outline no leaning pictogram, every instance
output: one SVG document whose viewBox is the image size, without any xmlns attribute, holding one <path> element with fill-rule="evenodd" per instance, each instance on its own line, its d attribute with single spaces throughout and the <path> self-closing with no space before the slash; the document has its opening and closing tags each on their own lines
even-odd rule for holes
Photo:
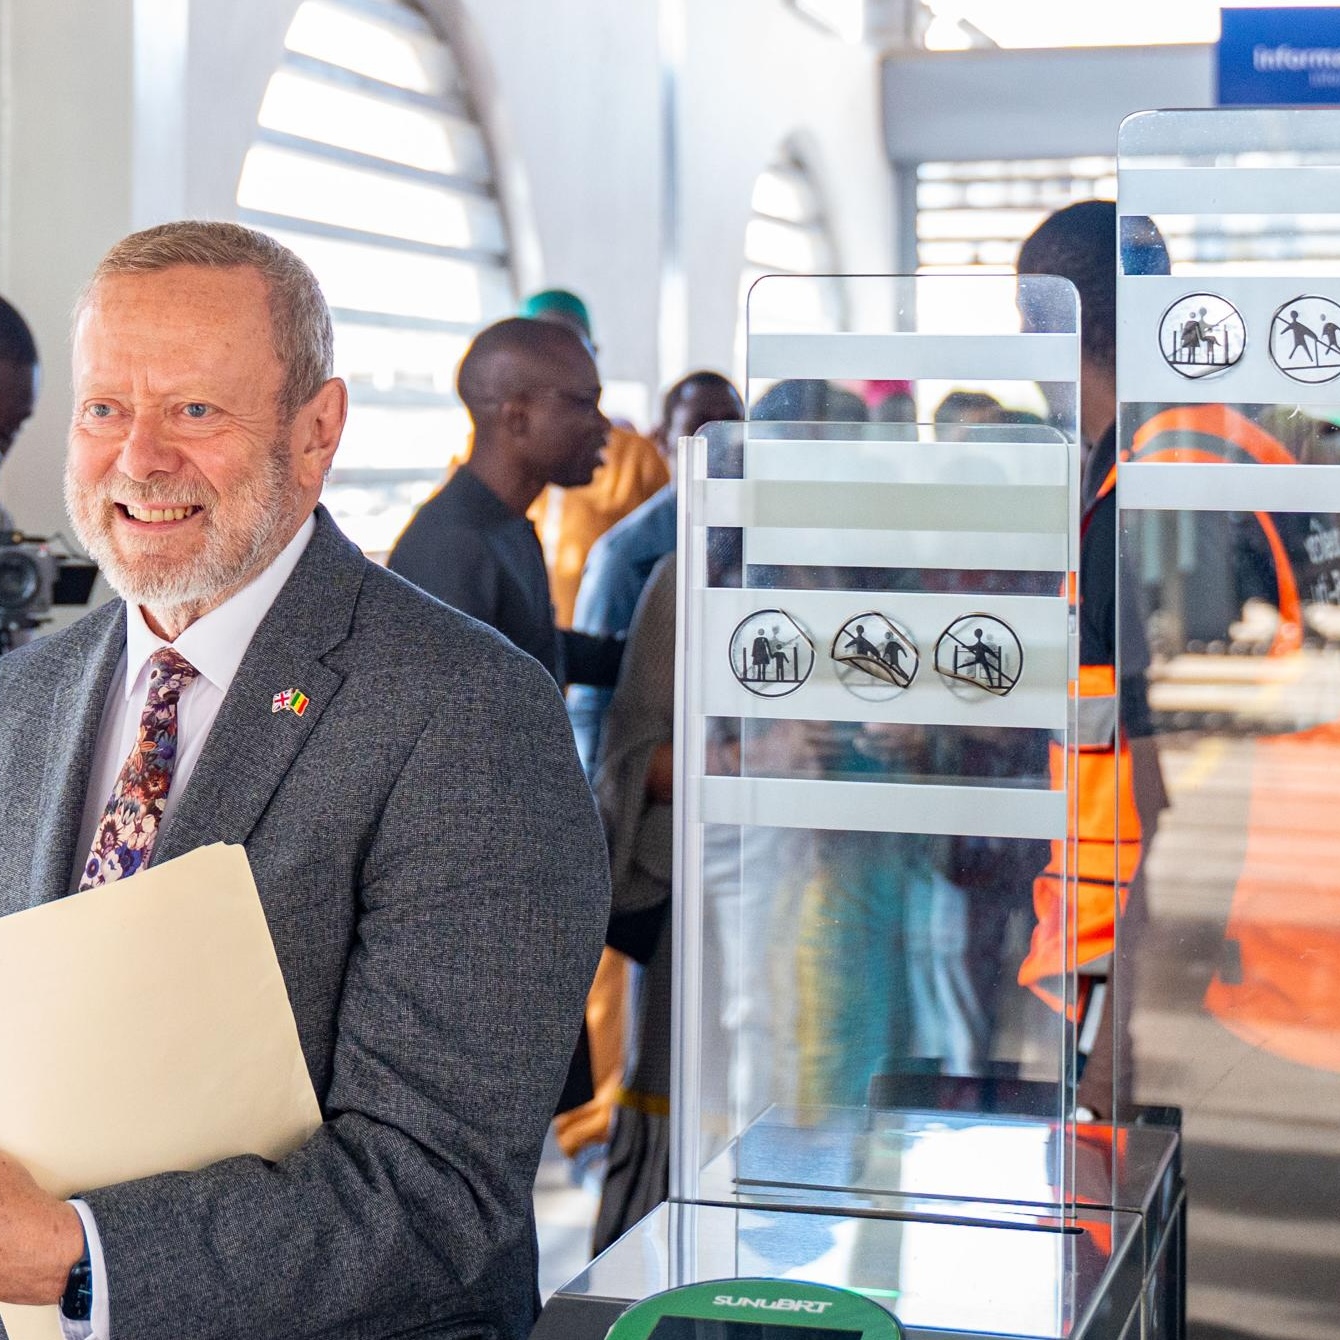
<svg viewBox="0 0 1340 1340">
<path fill-rule="evenodd" d="M 1023 649 L 1014 631 L 1002 620 L 984 613 L 971 613 L 958 618 L 943 631 L 935 646 L 935 668 L 952 689 L 966 691 L 981 690 L 990 695 L 1005 697 L 1016 687 L 1023 670 Z"/>
<path fill-rule="evenodd" d="M 911 633 L 896 621 L 878 611 L 868 611 L 848 619 L 838 631 L 829 653 L 836 665 L 839 682 L 856 696 L 873 701 L 891 698 L 909 688 L 919 667 L 919 652 Z"/>
</svg>

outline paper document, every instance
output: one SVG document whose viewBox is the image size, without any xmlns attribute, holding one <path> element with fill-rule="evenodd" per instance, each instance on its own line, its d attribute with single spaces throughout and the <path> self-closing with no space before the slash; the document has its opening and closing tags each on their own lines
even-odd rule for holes
<svg viewBox="0 0 1340 1340">
<path fill-rule="evenodd" d="M 43 1186 L 61 1197 L 164 1171 L 190 1170 L 245 1152 L 276 1160 L 305 1142 L 321 1121 L 279 964 L 243 847 L 215 844 L 117 882 L 0 919 L 0 1148 L 18 1158 Z M 11 1340 L 59 1340 L 57 1309 L 2 1306 L 0 1313 Z"/>
</svg>

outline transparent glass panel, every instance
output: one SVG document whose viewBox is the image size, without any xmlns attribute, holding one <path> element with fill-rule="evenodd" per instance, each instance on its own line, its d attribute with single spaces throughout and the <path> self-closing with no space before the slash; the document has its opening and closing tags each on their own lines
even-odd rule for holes
<svg viewBox="0 0 1340 1340">
<path fill-rule="evenodd" d="M 885 1217 L 838 1217 L 822 1212 L 672 1203 L 660 1207 L 631 1234 L 564 1288 L 564 1295 L 601 1300 L 645 1297 L 682 1284 L 754 1275 L 827 1284 L 860 1292 L 892 1311 L 911 1334 L 951 1337 L 1027 1337 L 1031 1340 L 1061 1340 L 1079 1334 L 1102 1282 L 1106 1311 L 1125 1315 L 1134 1308 L 1140 1292 L 1139 1252 L 1130 1250 L 1140 1227 L 1137 1216 L 1087 1212 L 1070 1231 L 1058 1231 L 1055 1220 L 1018 1215 L 1014 1223 L 954 1222 L 949 1216 L 962 1209 L 973 1215 L 987 1207 L 913 1202 L 905 1215 Z M 1120 1333 L 1125 1340 L 1139 1334 L 1137 1329 Z"/>
<path fill-rule="evenodd" d="M 1340 398 L 1324 315 L 1339 295 L 1340 249 L 1324 241 L 1340 206 L 1340 115 L 1330 110 L 1142 114 L 1123 126 L 1120 149 L 1123 261 L 1119 284 L 1119 443 L 1131 456 L 1119 469 L 1122 682 L 1147 665 L 1145 695 L 1125 697 L 1144 860 L 1117 946 L 1130 983 L 1121 1035 L 1136 1102 L 1181 1108 L 1188 1174 L 1190 1326 L 1291 1337 L 1339 1328 L 1333 1243 L 1320 1237 L 1340 1156 L 1340 827 L 1336 823 L 1340 771 Z M 1151 223 L 1167 233 L 1174 275 L 1158 274 Z M 1220 335 L 1237 328 L 1224 303 L 1235 309 L 1246 341 L 1209 345 L 1197 322 Z"/>
<path fill-rule="evenodd" d="M 453 69 L 446 50 L 419 15 L 407 6 L 397 6 L 394 18 L 382 18 L 334 0 L 304 0 L 297 10 L 285 39 L 287 49 L 426 96 L 446 93 L 454 84 Z"/>
<path fill-rule="evenodd" d="M 1080 200 L 1112 197 L 1116 191 L 1115 159 L 1087 157 L 1072 159 L 1025 159 L 989 161 L 927 162 L 918 165 L 916 190 L 918 270 L 925 271 L 939 267 L 965 270 L 982 266 L 1001 272 L 1013 270 L 1020 244 L 1049 212 Z"/>
<path fill-rule="evenodd" d="M 875 281 L 862 277 L 764 276 L 748 289 L 747 311 L 751 330 L 875 333 L 881 322 L 897 319 L 899 329 L 957 337 L 966 352 L 972 340 L 962 335 L 965 326 L 990 335 L 1019 334 L 1022 325 L 1018 288 L 1015 277 L 979 274 L 924 274 L 895 293 L 893 287 L 875 289 Z M 774 407 L 776 378 L 749 368 L 749 396 L 757 417 L 839 418 L 845 420 L 948 422 L 963 417 L 980 422 L 1065 424 L 1074 413 L 1073 383 L 1039 384 L 1036 378 L 1012 376 L 1006 363 L 976 358 L 934 365 L 930 376 L 906 376 L 907 367 L 871 367 L 871 377 L 830 378 L 819 409 L 812 396 L 791 397 Z M 816 311 L 834 282 L 866 284 L 866 297 L 877 291 L 878 298 L 859 320 L 851 320 L 844 307 L 830 304 Z M 965 407 L 947 398 L 966 391 L 991 398 Z"/>
<path fill-rule="evenodd" d="M 269 144 L 257 144 L 247 152 L 237 192 L 239 206 L 440 246 L 501 251 L 504 241 L 500 214 L 495 201 L 447 191 L 441 185 L 368 169 Z"/>
<path fill-rule="evenodd" d="M 834 328 L 836 319 L 833 300 L 833 278 L 829 276 L 796 276 L 807 281 L 788 285 L 784 294 L 777 294 L 783 301 L 773 304 L 760 300 L 752 309 L 756 327 L 769 325 L 777 329 L 797 329 L 830 330 Z M 743 274 L 740 293 L 742 310 L 748 301 L 753 286 L 765 273 L 750 265 Z"/>
<path fill-rule="evenodd" d="M 739 289 L 741 317 L 736 331 L 736 365 L 743 370 L 746 334 L 744 312 L 748 303 L 753 329 L 786 329 L 837 330 L 844 319 L 847 299 L 844 276 L 838 275 L 832 236 L 817 188 L 799 152 L 790 143 L 782 145 L 772 162 L 757 178 L 752 199 L 752 216 L 746 227 L 744 258 Z M 751 296 L 756 281 L 766 274 L 787 273 L 795 281 L 783 289 L 770 289 L 757 298 Z"/>
<path fill-rule="evenodd" d="M 807 391 L 832 379 L 998 368 L 1053 388 L 1055 423 L 933 425 L 799 421 L 794 413 L 705 429 L 680 462 L 687 489 L 680 658 L 682 841 L 676 929 L 679 969 L 675 1195 L 755 1203 L 843 1194 L 859 1183 L 869 1194 L 1011 1197 L 1056 1208 L 1068 1200 L 1068 1119 L 1073 1119 L 1066 797 L 1073 726 L 1070 573 L 1076 537 L 1075 294 L 1062 280 L 1011 281 L 1013 321 L 940 335 L 920 329 L 915 303 L 932 281 L 867 277 L 866 312 L 884 298 L 887 324 L 833 334 L 751 333 L 750 370 Z M 959 291 L 967 318 L 995 310 L 986 289 L 1003 281 L 975 279 Z M 1034 926 L 1034 882 L 1050 869 L 1053 914 Z M 971 1114 L 945 1148 L 928 1146 L 946 1111 Z"/>
</svg>

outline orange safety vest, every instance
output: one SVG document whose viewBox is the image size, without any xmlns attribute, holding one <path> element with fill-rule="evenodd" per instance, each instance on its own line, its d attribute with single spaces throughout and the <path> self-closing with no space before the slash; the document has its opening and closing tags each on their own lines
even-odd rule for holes
<svg viewBox="0 0 1340 1340">
<path fill-rule="evenodd" d="M 1118 907 L 1124 912 L 1130 884 L 1141 861 L 1141 832 L 1129 752 L 1117 728 L 1117 687 L 1113 666 L 1080 667 L 1080 740 L 1075 779 L 1078 798 L 1069 832 L 1076 842 L 1073 955 L 1066 954 L 1062 844 L 1053 841 L 1051 861 L 1034 886 L 1036 925 L 1030 950 L 1020 970 L 1018 981 L 1059 1011 L 1063 1002 L 1049 987 L 1065 971 L 1095 963 L 1113 951 Z M 1260 426 L 1226 405 L 1177 406 L 1155 414 L 1139 428 L 1122 460 L 1149 461 L 1296 463 L 1288 451 Z M 1280 620 L 1269 655 L 1283 655 L 1302 646 L 1303 620 L 1297 584 L 1278 530 L 1268 513 L 1256 512 L 1275 564 Z M 1065 762 L 1061 747 L 1052 745 L 1051 785 L 1062 788 Z M 1115 464 L 1096 494 L 1095 502 L 1115 489 L 1118 471 Z"/>
<path fill-rule="evenodd" d="M 1059 1013 L 1065 1002 L 1056 992 L 1063 975 L 1098 963 L 1114 951 L 1116 920 L 1125 907 L 1140 858 L 1141 828 L 1134 797 L 1131 760 L 1119 723 L 1119 699 L 1115 665 L 1080 665 L 1078 685 L 1078 736 L 1068 836 L 1074 856 L 1073 893 L 1066 903 L 1065 842 L 1053 839 L 1048 865 L 1034 883 L 1035 926 L 1030 947 L 1017 979 Z M 1050 777 L 1053 790 L 1065 788 L 1065 747 L 1054 742 L 1050 746 Z M 1116 488 L 1115 465 L 1099 488 L 1082 524 L 1086 530 L 1094 506 Z M 1079 1002 L 1072 1002 L 1068 1013 L 1076 1014 Z"/>
<path fill-rule="evenodd" d="M 1224 1026 L 1250 1044 L 1300 1064 L 1340 1073 L 1340 825 L 1340 721 L 1287 735 L 1257 738 L 1251 753 L 1246 847 L 1225 930 L 1225 941 L 1236 949 L 1235 962 L 1220 969 L 1205 992 L 1204 1005 Z M 1132 458 L 1144 460 L 1254 461 L 1266 464 L 1297 464 L 1292 454 L 1258 425 L 1226 406 L 1205 405 L 1166 410 L 1150 419 L 1134 437 Z M 1296 575 L 1271 516 L 1256 512 L 1274 560 L 1280 624 L 1267 656 L 1287 655 L 1302 647 L 1303 619 Z"/>
<path fill-rule="evenodd" d="M 1142 462 L 1260 463 L 1294 465 L 1298 462 L 1279 441 L 1251 420 L 1224 404 L 1178 406 L 1156 413 L 1134 433 L 1130 452 L 1122 458 Z M 1269 546 L 1275 570 L 1280 622 L 1268 654 L 1274 656 L 1299 650 L 1303 641 L 1303 617 L 1297 583 L 1282 540 L 1270 514 L 1254 512 Z"/>
<path fill-rule="evenodd" d="M 1131 758 L 1119 725 L 1119 697 L 1114 665 L 1081 665 L 1079 672 L 1078 744 L 1069 831 L 1075 858 L 1071 899 L 1066 903 L 1065 842 L 1053 839 L 1048 865 L 1034 883 L 1035 926 L 1029 951 L 1020 968 L 1017 980 L 1059 1013 L 1065 1003 L 1057 991 L 1063 975 L 1099 962 L 1114 951 L 1118 905 L 1123 912 L 1141 856 L 1141 825 L 1134 795 Z M 1065 788 L 1065 747 L 1053 742 L 1050 747 L 1050 775 L 1053 789 Z M 1099 490 L 1095 503 L 1115 487 L 1115 471 Z"/>
</svg>

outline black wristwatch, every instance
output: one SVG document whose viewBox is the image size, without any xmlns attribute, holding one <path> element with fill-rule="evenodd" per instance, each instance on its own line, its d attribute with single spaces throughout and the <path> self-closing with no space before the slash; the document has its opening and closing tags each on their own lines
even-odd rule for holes
<svg viewBox="0 0 1340 1340">
<path fill-rule="evenodd" d="M 66 1286 L 59 1305 L 62 1316 L 73 1321 L 90 1321 L 92 1316 L 93 1284 L 89 1246 L 85 1232 L 83 1254 L 71 1269 L 68 1276 Z"/>
</svg>

